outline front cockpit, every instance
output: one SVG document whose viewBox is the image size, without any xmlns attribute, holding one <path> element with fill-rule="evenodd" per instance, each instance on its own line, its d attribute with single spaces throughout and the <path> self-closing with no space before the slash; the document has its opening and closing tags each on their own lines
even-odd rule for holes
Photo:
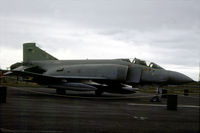
<svg viewBox="0 0 200 133">
<path fill-rule="evenodd" d="M 156 69 L 165 69 L 155 63 L 146 61 L 139 59 L 136 58 L 132 59 L 126 58 L 124 59 L 118 59 L 120 60 L 128 62 L 135 64 L 141 65 Z"/>
</svg>

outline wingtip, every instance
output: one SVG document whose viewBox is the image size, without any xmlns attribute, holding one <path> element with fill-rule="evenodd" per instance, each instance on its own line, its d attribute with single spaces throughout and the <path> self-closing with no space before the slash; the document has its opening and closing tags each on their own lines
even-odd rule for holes
<svg viewBox="0 0 200 133">
<path fill-rule="evenodd" d="M 9 71 L 5 73 L 2 75 L 5 76 L 12 74 L 14 72 Z"/>
</svg>

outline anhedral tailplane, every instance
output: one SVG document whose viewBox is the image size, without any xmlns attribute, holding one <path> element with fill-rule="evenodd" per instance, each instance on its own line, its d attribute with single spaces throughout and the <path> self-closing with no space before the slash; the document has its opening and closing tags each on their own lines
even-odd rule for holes
<svg viewBox="0 0 200 133">
<path fill-rule="evenodd" d="M 23 46 L 23 62 L 27 62 L 41 60 L 39 61 L 44 60 L 57 60 L 57 58 L 56 58 L 44 51 L 38 47 L 37 47 L 35 43 L 24 43 Z"/>
</svg>

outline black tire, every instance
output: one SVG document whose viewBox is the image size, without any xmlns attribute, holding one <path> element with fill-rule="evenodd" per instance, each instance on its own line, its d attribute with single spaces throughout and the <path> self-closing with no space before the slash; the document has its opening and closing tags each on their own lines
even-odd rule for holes
<svg viewBox="0 0 200 133">
<path fill-rule="evenodd" d="M 97 96 L 101 96 L 103 92 L 102 90 L 98 89 L 95 91 L 95 95 Z"/>
<path fill-rule="evenodd" d="M 158 97 L 160 96 L 155 96 L 149 101 L 154 102 L 161 102 L 160 98 Z"/>
<path fill-rule="evenodd" d="M 56 93 L 61 95 L 65 95 L 66 93 L 67 92 L 63 89 L 56 89 Z"/>
</svg>

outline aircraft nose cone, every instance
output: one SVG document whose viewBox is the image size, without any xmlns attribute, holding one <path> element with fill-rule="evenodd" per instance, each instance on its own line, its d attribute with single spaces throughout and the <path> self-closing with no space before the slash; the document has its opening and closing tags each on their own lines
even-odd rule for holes
<svg viewBox="0 0 200 133">
<path fill-rule="evenodd" d="M 174 84 L 181 84 L 193 82 L 193 80 L 189 77 L 181 73 L 172 71 L 169 71 L 169 82 L 173 83 Z"/>
</svg>

